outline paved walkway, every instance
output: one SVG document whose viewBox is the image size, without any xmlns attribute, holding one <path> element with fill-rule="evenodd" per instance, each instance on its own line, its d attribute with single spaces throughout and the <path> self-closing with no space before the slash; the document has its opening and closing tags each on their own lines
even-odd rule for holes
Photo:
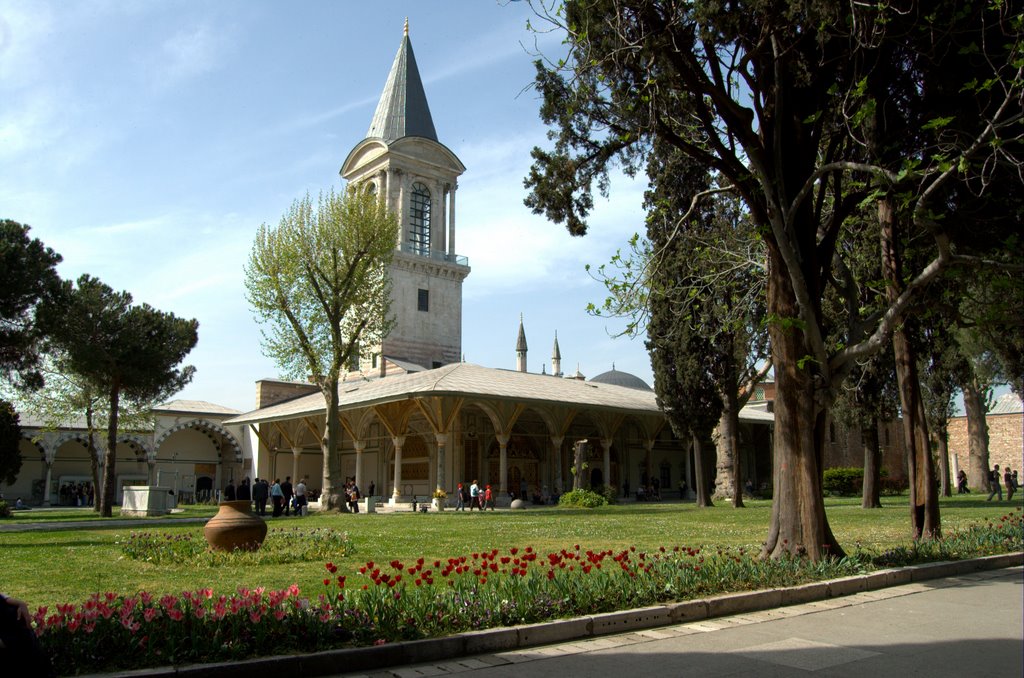
<svg viewBox="0 0 1024 678">
<path fill-rule="evenodd" d="M 1015 567 L 905 585 L 790 607 L 535 648 L 462 658 L 446 663 L 400 667 L 369 674 L 338 674 L 346 677 L 403 678 L 457 674 L 481 678 L 513 678 L 557 676 L 561 678 L 617 678 L 697 676 L 701 678 L 820 676 L 887 678 L 988 676 L 1020 678 L 1024 673 L 1024 568 Z"/>
</svg>

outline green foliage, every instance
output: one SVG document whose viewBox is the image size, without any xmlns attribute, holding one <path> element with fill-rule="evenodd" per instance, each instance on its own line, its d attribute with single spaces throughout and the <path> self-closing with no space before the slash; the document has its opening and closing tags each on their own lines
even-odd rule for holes
<svg viewBox="0 0 1024 678">
<path fill-rule="evenodd" d="M 295 201 L 276 227 L 260 225 L 245 269 L 247 298 L 262 325 L 264 352 L 281 366 L 287 376 L 304 377 L 311 374 L 320 381 L 345 369 L 351 356 L 358 355 L 359 343 L 370 345 L 380 341 L 389 328 L 389 277 L 387 272 L 399 234 L 398 219 L 377 196 L 355 186 L 340 195 L 332 189 L 320 195 L 315 205 L 309 195 Z"/>
<path fill-rule="evenodd" d="M 131 403 L 160 400 L 178 391 L 191 381 L 195 367 L 178 367 L 198 341 L 198 321 L 181 319 L 170 313 L 160 312 L 147 304 L 133 305 L 129 292 L 117 292 L 94 277 L 82 275 L 75 286 L 66 282 L 53 302 L 41 306 L 39 315 L 53 349 L 60 353 L 62 368 L 67 369 L 108 397 L 108 445 L 104 476 L 105 491 L 100 501 L 101 514 L 110 516 L 114 498 L 116 473 L 114 453 L 122 398 Z"/>
<path fill-rule="evenodd" d="M 39 388 L 44 381 L 38 371 L 40 332 L 33 312 L 37 303 L 50 297 L 57 289 L 60 283 L 56 268 L 62 257 L 38 240 L 29 238 L 29 227 L 7 219 L 0 219 L 0 377 L 6 377 L 29 389 Z"/>
<path fill-rule="evenodd" d="M 894 567 L 928 562 L 958 560 L 1024 550 L 1024 516 L 1021 509 L 1013 509 L 994 520 L 970 524 L 964 528 L 952 531 L 941 539 L 931 540 L 916 540 L 909 545 L 901 545 L 872 557 L 872 563 L 879 567 Z"/>
<path fill-rule="evenodd" d="M 746 547 L 663 545 L 645 548 L 632 544 L 595 550 L 578 544 L 542 552 L 532 546 L 454 551 L 439 557 L 415 556 L 366 561 L 347 574 L 331 560 L 318 569 L 318 583 L 305 592 L 295 583 L 279 589 L 239 587 L 235 593 L 218 595 L 210 588 L 197 588 L 178 595 L 108 591 L 91 595 L 85 602 L 39 609 L 34 616 L 42 644 L 60 674 L 125 668 L 145 668 L 159 665 L 238 660 L 267 653 L 312 652 L 336 647 L 373 645 L 641 607 L 732 592 L 775 589 L 871 572 L 875 569 L 940 560 L 953 560 L 1024 550 L 1024 518 L 1018 508 L 993 521 L 970 524 L 942 539 L 897 546 L 878 553 L 869 548 L 858 548 L 852 556 L 814 561 L 800 557 L 763 558 Z"/>
<path fill-rule="evenodd" d="M 842 496 L 853 496 L 861 493 L 864 474 L 864 468 L 847 467 L 845 468 L 832 468 L 824 470 L 823 479 L 823 488 L 826 493 Z"/>
<path fill-rule="evenodd" d="M 11 486 L 15 481 L 22 466 L 20 447 L 22 432 L 19 421 L 19 416 L 10 402 L 0 399 L 0 482 Z"/>
<path fill-rule="evenodd" d="M 0 500 L 0 518 L 11 518 L 13 514 L 11 508 L 5 500 Z"/>
<path fill-rule="evenodd" d="M 173 564 L 189 567 L 219 567 L 228 564 L 244 564 L 253 565 L 310 562 L 345 558 L 357 552 L 348 532 L 327 528 L 302 529 L 295 527 L 290 529 L 270 529 L 261 547 L 255 551 L 236 550 L 231 552 L 215 551 L 210 549 L 202 533 L 166 533 L 154 532 L 130 533 L 127 538 L 117 538 L 123 556 L 130 559 L 155 565 Z"/>
<path fill-rule="evenodd" d="M 609 503 L 604 495 L 588 489 L 575 489 L 560 495 L 559 502 L 559 506 L 586 508 L 595 508 L 606 505 Z"/>
</svg>

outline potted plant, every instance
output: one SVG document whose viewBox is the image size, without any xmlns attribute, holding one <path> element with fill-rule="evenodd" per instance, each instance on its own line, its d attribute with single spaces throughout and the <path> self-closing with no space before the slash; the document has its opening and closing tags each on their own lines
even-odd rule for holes
<svg viewBox="0 0 1024 678">
<path fill-rule="evenodd" d="M 444 510 L 448 495 L 443 489 L 437 488 L 432 494 L 432 506 L 435 511 L 442 511 Z"/>
</svg>

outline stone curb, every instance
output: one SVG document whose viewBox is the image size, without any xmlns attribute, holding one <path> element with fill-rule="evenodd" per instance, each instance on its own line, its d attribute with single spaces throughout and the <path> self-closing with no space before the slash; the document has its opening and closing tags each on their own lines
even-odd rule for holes
<svg viewBox="0 0 1024 678">
<path fill-rule="evenodd" d="M 960 561 L 947 561 L 883 570 L 867 574 L 784 588 L 718 595 L 708 598 L 542 623 L 469 632 L 438 638 L 296 655 L 280 655 L 240 661 L 144 669 L 124 672 L 95 674 L 83 678 L 138 678 L 144 676 L 202 678 L 250 678 L 261 673 L 280 671 L 312 676 L 375 670 L 389 667 L 438 661 L 479 654 L 504 651 L 691 622 L 709 618 L 795 605 L 922 581 L 1024 565 L 1024 551 Z"/>
</svg>

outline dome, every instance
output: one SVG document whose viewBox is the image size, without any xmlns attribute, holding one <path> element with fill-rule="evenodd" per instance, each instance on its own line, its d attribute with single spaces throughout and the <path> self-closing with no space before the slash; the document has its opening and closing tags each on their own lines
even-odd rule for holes
<svg viewBox="0 0 1024 678">
<path fill-rule="evenodd" d="M 598 375 L 589 380 L 591 382 L 607 384 L 641 390 L 652 391 L 653 389 L 644 381 L 633 374 L 616 370 L 613 365 L 611 370 Z"/>
</svg>

